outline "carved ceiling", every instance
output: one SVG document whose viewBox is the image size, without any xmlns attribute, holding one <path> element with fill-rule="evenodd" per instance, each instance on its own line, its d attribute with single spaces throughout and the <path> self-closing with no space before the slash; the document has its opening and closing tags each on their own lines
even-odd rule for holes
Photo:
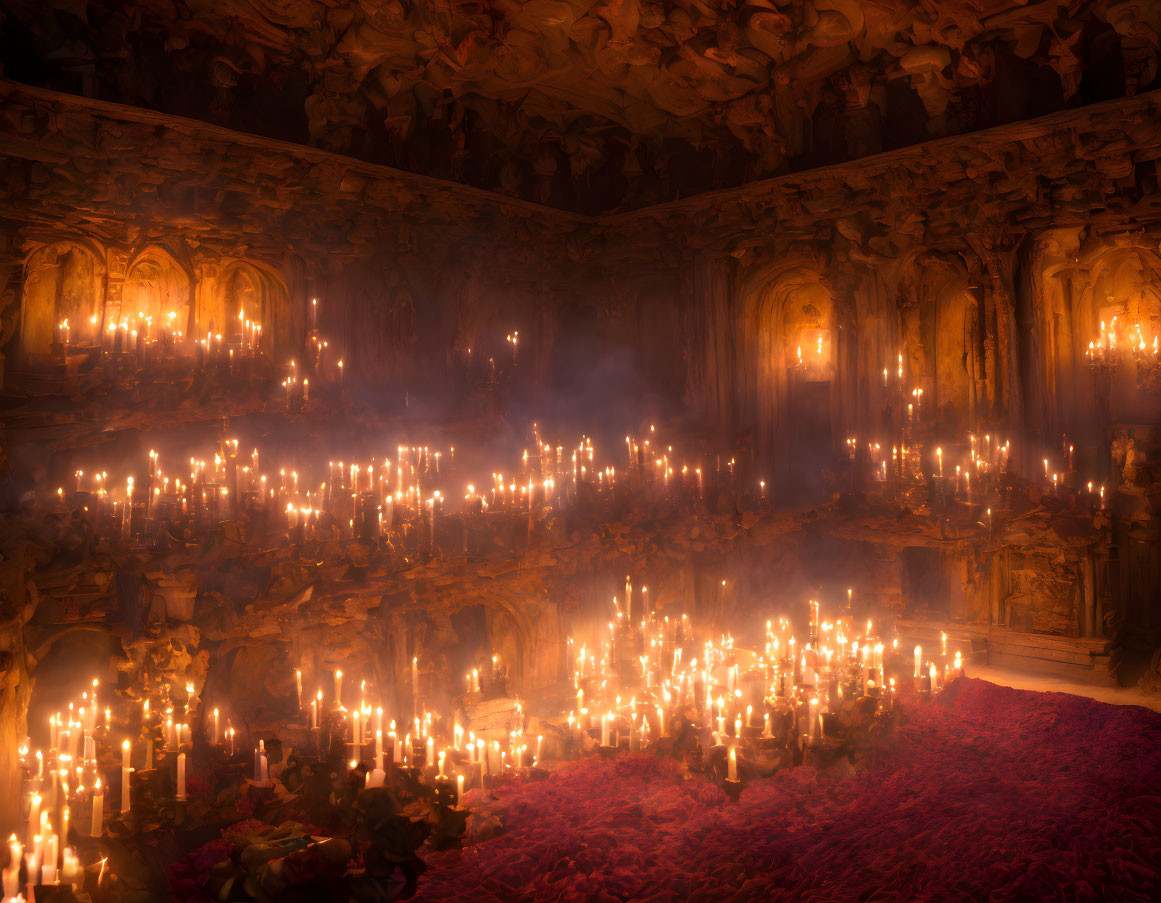
<svg viewBox="0 0 1161 903">
<path fill-rule="evenodd" d="M 1157 85 L 1161 4 L 1148 0 L 606 0 L 478 0 L 360 0 L 9 0 L 0 43 L 6 76 L 28 83 L 210 121 L 586 213 L 637 207 L 1146 90 Z"/>
</svg>

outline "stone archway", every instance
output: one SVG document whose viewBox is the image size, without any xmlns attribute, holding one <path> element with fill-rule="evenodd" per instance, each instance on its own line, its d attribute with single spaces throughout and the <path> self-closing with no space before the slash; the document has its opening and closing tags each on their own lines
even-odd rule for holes
<svg viewBox="0 0 1161 903">
<path fill-rule="evenodd" d="M 1158 422 L 1156 398 L 1145 390 L 1144 379 L 1156 362 L 1155 343 L 1161 341 L 1161 257 L 1152 251 L 1136 247 L 1104 248 L 1089 261 L 1087 274 L 1081 272 L 1074 281 L 1070 339 L 1078 382 L 1087 378 L 1091 352 L 1099 355 L 1101 346 L 1115 351 L 1120 365 L 1108 375 L 1108 385 L 1103 388 L 1108 406 L 1107 415 L 1115 421 Z"/>
<path fill-rule="evenodd" d="M 958 257 L 923 252 L 905 265 L 900 291 L 903 295 L 901 331 L 908 379 L 924 392 L 923 403 L 927 420 L 934 423 L 941 435 L 958 436 L 977 427 L 987 395 L 985 364 L 985 333 L 980 292 L 971 282 L 967 269 Z"/>
<path fill-rule="evenodd" d="M 104 314 L 106 267 L 103 252 L 85 240 L 59 242 L 39 247 L 30 254 L 25 262 L 21 328 L 21 346 L 25 353 L 32 355 L 49 354 L 63 321 L 69 320 L 69 341 L 78 343 L 98 341 Z"/>
<path fill-rule="evenodd" d="M 853 411 L 845 387 L 850 377 L 853 349 L 850 345 L 852 311 L 840 302 L 825 275 L 811 264 L 792 264 L 768 270 L 749 281 L 744 293 L 741 343 L 746 352 L 742 386 L 751 408 L 758 456 L 772 461 L 774 470 L 785 481 L 798 481 L 803 475 L 815 476 L 842 445 Z"/>
<path fill-rule="evenodd" d="M 156 340 L 162 329 L 171 330 L 173 334 L 191 335 L 191 320 L 193 281 L 187 269 L 181 266 L 169 252 L 159 246 L 149 246 L 132 260 L 127 268 L 121 294 L 121 304 L 118 322 L 143 324 L 147 331 L 147 338 Z"/>
<path fill-rule="evenodd" d="M 201 336 L 212 332 L 228 342 L 242 338 L 247 322 L 260 325 L 257 342 L 260 349 L 269 354 L 277 349 L 293 347 L 293 324 L 289 308 L 289 295 L 284 281 L 269 268 L 255 261 L 237 260 L 226 263 L 200 306 L 198 321 Z"/>
</svg>

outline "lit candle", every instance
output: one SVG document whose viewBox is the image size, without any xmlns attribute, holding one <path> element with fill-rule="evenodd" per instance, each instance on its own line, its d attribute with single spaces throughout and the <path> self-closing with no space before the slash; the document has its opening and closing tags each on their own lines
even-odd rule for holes
<svg viewBox="0 0 1161 903">
<path fill-rule="evenodd" d="M 39 867 L 40 857 L 37 851 L 39 849 L 41 838 L 37 836 L 34 843 L 30 842 L 30 847 L 25 854 L 25 861 L 28 881 L 27 886 L 28 890 L 27 899 L 31 901 L 35 899 L 34 892 L 34 888 L 37 883 L 37 877 L 39 874 Z"/>
<path fill-rule="evenodd" d="M 122 789 L 121 812 L 128 812 L 130 809 L 130 781 L 131 767 L 130 763 L 131 751 L 131 744 L 129 740 L 124 740 L 122 744 Z"/>
<path fill-rule="evenodd" d="M 56 865 L 59 841 L 57 834 L 52 833 L 49 837 L 42 861 L 40 883 L 47 886 L 56 884 Z"/>
<path fill-rule="evenodd" d="M 100 778 L 97 778 L 94 786 L 94 790 L 92 798 L 92 809 L 90 831 L 90 836 L 95 837 L 100 837 L 103 833 L 103 816 L 104 794 Z"/>
<path fill-rule="evenodd" d="M 186 801 L 186 753 L 180 752 L 177 758 L 177 787 L 176 800 L 181 801 Z"/>
<path fill-rule="evenodd" d="M 23 850 L 14 833 L 8 840 L 9 856 L 9 863 L 3 870 L 2 879 L 3 903 L 17 903 L 19 896 L 19 874 Z"/>
<path fill-rule="evenodd" d="M 731 746 L 728 753 L 728 774 L 727 779 L 732 782 L 738 781 L 737 772 L 737 747 Z"/>
</svg>

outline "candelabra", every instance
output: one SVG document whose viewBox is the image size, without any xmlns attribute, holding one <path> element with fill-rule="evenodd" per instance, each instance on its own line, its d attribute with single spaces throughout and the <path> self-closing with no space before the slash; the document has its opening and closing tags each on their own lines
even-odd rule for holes
<svg viewBox="0 0 1161 903">
<path fill-rule="evenodd" d="M 1089 342 L 1086 354 L 1091 368 L 1097 373 L 1111 375 L 1131 356 L 1136 365 L 1137 380 L 1140 385 L 1152 380 L 1158 368 L 1159 356 L 1159 336 L 1154 336 L 1152 342 L 1148 342 L 1139 323 L 1126 330 L 1118 327 L 1118 317 L 1114 316 L 1109 324 L 1102 320 L 1097 340 Z"/>
</svg>

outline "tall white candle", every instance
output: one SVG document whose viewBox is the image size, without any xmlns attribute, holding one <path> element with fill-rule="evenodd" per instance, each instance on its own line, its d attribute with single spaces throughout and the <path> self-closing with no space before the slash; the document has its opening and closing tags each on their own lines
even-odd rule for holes
<svg viewBox="0 0 1161 903">
<path fill-rule="evenodd" d="M 96 778 L 92 800 L 92 809 L 90 829 L 90 836 L 95 837 L 100 837 L 103 833 L 103 818 L 104 792 L 100 778 Z"/>
<path fill-rule="evenodd" d="M 25 862 L 27 874 L 27 900 L 32 901 L 35 899 L 34 894 L 34 888 L 37 882 L 37 877 L 39 874 L 39 866 L 40 858 L 35 848 L 25 851 Z"/>
<path fill-rule="evenodd" d="M 186 753 L 182 752 L 177 756 L 177 788 L 176 799 L 183 802 L 186 798 Z"/>
<path fill-rule="evenodd" d="M 32 845 L 39 827 L 42 798 L 39 793 L 33 793 L 30 799 L 30 806 L 28 824 L 28 839 L 27 844 Z"/>
<path fill-rule="evenodd" d="M 737 748 L 734 746 L 730 746 L 728 756 L 728 780 L 733 781 L 737 781 Z"/>
<path fill-rule="evenodd" d="M 42 861 L 40 883 L 47 886 L 56 884 L 56 862 L 58 843 L 57 836 L 54 832 L 49 839 Z"/>
<path fill-rule="evenodd" d="M 15 903 L 19 895 L 19 878 L 20 866 L 23 853 L 21 845 L 14 835 L 8 840 L 9 854 L 9 864 L 4 868 L 2 876 L 2 887 L 4 903 Z"/>
<path fill-rule="evenodd" d="M 130 797 L 131 769 L 130 764 L 131 748 L 131 744 L 129 740 L 124 740 L 122 744 L 122 784 L 121 809 L 122 813 L 130 811 Z"/>
</svg>

